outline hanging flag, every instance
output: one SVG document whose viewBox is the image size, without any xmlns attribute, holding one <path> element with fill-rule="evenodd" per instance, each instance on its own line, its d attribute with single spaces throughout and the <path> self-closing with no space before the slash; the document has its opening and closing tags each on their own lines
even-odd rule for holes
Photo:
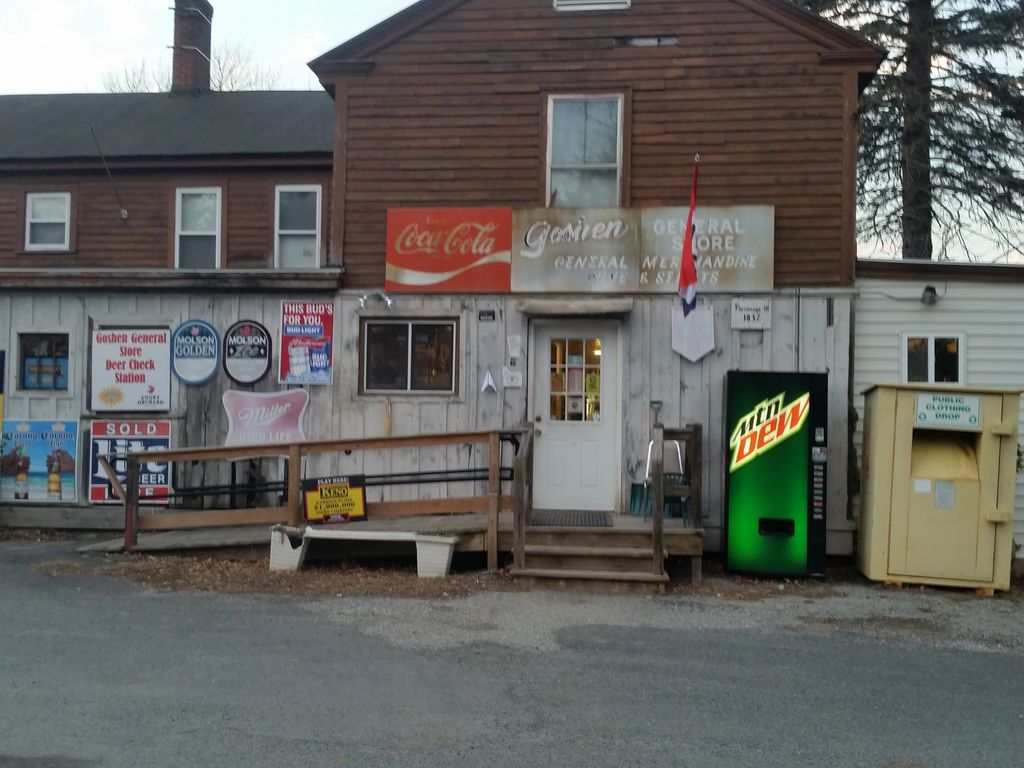
<svg viewBox="0 0 1024 768">
<path fill-rule="evenodd" d="M 693 223 L 696 205 L 700 157 L 697 153 L 694 158 L 693 176 L 690 197 L 690 202 L 685 230 L 687 234 L 684 238 L 679 274 L 679 293 L 685 317 L 696 308 L 696 291 L 698 279 L 695 264 L 695 228 Z"/>
</svg>

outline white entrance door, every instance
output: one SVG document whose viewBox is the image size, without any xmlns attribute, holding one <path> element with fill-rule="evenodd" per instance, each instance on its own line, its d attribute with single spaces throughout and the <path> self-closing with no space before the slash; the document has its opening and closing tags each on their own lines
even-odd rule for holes
<svg viewBox="0 0 1024 768">
<path fill-rule="evenodd" d="M 534 507 L 540 509 L 617 511 L 620 485 L 620 426 L 618 324 L 596 321 L 536 323 L 533 328 L 531 409 L 534 431 Z"/>
</svg>

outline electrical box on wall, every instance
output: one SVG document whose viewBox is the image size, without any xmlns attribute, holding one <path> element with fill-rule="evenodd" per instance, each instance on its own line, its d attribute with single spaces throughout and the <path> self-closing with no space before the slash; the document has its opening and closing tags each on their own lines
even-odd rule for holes
<svg viewBox="0 0 1024 768">
<path fill-rule="evenodd" d="M 879 385 L 866 391 L 861 507 L 858 529 L 858 566 L 868 578 L 879 581 L 926 584 L 1008 590 L 1013 547 L 1012 528 L 1016 479 L 1016 458 L 1020 391 L 911 385 Z"/>
</svg>

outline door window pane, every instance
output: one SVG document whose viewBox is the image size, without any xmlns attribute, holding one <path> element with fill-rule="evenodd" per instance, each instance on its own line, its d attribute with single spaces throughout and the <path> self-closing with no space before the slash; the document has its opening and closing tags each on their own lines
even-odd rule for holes
<svg viewBox="0 0 1024 768">
<path fill-rule="evenodd" d="M 554 421 L 600 421 L 601 399 L 601 342 L 599 338 L 580 338 L 552 339 L 550 350 L 550 419 Z"/>
</svg>

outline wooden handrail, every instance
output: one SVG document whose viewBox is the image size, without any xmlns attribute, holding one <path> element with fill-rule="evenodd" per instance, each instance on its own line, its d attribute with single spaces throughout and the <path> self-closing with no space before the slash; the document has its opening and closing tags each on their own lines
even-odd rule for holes
<svg viewBox="0 0 1024 768">
<path fill-rule="evenodd" d="M 512 488 L 513 506 L 513 566 L 517 569 L 525 569 L 525 530 L 527 522 L 527 516 L 532 505 L 533 430 L 527 427 L 521 446 L 513 462 L 513 484 Z"/>
<path fill-rule="evenodd" d="M 379 449 L 398 449 L 429 446 L 469 445 L 487 445 L 487 497 L 476 497 L 487 512 L 486 546 L 489 570 L 497 570 L 499 517 L 504 500 L 501 494 L 501 442 L 503 434 L 525 433 L 529 437 L 531 431 L 511 430 L 466 432 L 341 440 L 327 440 L 272 444 L 164 450 L 128 453 L 128 480 L 126 489 L 122 488 L 109 464 L 104 469 L 123 502 L 125 511 L 125 550 L 130 552 L 137 544 L 138 530 L 159 530 L 171 527 L 184 528 L 247 522 L 287 523 L 295 528 L 303 525 L 301 486 L 303 457 L 313 454 Z M 199 510 L 192 512 L 178 510 L 148 513 L 140 526 L 138 497 L 140 464 L 147 462 L 202 461 L 275 456 L 288 456 L 287 506 L 256 510 Z M 389 502 L 390 516 L 397 516 L 397 506 L 406 505 L 414 511 L 419 501 Z M 471 503 L 474 497 L 461 497 L 454 502 L 463 510 Z"/>
</svg>

